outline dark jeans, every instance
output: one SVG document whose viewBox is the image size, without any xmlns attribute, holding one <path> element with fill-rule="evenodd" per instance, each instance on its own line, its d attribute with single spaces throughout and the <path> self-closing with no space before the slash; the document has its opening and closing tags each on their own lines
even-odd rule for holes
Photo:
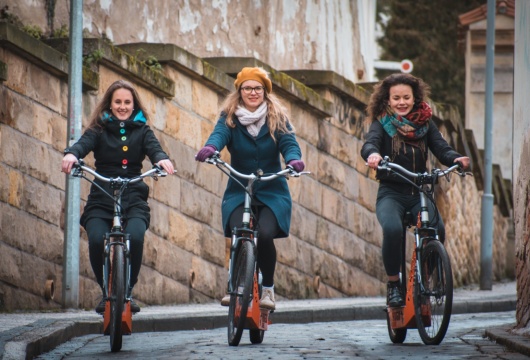
<svg viewBox="0 0 530 360">
<path fill-rule="evenodd" d="M 383 231 L 383 238 L 382 251 L 383 261 L 387 275 L 392 276 L 399 274 L 401 261 L 401 244 L 403 233 L 403 217 L 407 210 L 416 217 L 421 207 L 419 194 L 403 194 L 381 183 L 378 190 L 376 206 L 376 214 Z M 442 243 L 445 239 L 445 231 L 443 221 L 439 214 L 437 226 L 439 238 Z M 434 210 L 432 203 L 428 200 L 429 215 L 430 219 L 433 220 Z"/>
<path fill-rule="evenodd" d="M 103 263 L 104 241 L 105 233 L 110 231 L 112 224 L 112 220 L 97 218 L 92 218 L 87 221 L 85 228 L 87 232 L 89 245 L 89 254 L 90 262 L 98 284 L 103 287 Z M 124 232 L 130 234 L 131 273 L 130 278 L 131 289 L 136 284 L 140 270 L 142 261 L 143 251 L 144 236 L 147 229 L 147 226 L 144 220 L 139 218 L 129 218 Z"/>
<path fill-rule="evenodd" d="M 276 250 L 274 242 L 274 238 L 278 235 L 280 230 L 274 213 L 267 207 L 263 205 L 252 207 L 255 214 L 258 219 L 258 227 L 259 235 L 257 248 L 258 250 L 258 266 L 262 273 L 263 280 L 261 285 L 268 287 L 273 286 L 276 261 L 277 257 Z M 235 226 L 240 227 L 243 213 L 243 204 L 234 210 L 230 217 L 229 225 L 232 230 Z"/>
</svg>

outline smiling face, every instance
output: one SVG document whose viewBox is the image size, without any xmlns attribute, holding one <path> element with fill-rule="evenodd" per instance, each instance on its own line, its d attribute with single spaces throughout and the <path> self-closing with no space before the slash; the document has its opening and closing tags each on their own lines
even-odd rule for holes
<svg viewBox="0 0 530 360">
<path fill-rule="evenodd" d="M 413 108 L 414 104 L 414 99 L 412 87 L 404 84 L 400 84 L 390 87 L 389 92 L 389 105 L 392 110 L 396 113 L 401 116 L 405 116 L 411 112 Z"/>
<path fill-rule="evenodd" d="M 258 87 L 263 87 L 263 84 L 257 81 L 253 80 L 247 80 L 241 84 L 240 91 L 241 97 L 243 101 L 245 108 L 250 111 L 253 112 L 263 103 L 265 91 L 263 91 L 258 95 L 255 90 L 251 91 L 248 95 L 242 88 L 249 87 L 253 88 Z"/>
<path fill-rule="evenodd" d="M 112 97 L 110 107 L 112 113 L 117 119 L 122 120 L 128 120 L 130 117 L 134 109 L 134 104 L 133 95 L 131 91 L 125 88 L 121 88 L 114 91 Z"/>
</svg>

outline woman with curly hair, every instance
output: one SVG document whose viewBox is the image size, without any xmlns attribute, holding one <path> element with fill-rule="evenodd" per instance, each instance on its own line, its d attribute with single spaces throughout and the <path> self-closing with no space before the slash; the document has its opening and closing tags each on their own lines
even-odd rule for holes
<svg viewBox="0 0 530 360">
<path fill-rule="evenodd" d="M 371 124 L 361 151 L 361 155 L 369 167 L 375 170 L 385 155 L 392 161 L 415 173 L 425 172 L 427 168 L 428 150 L 443 164 L 449 166 L 459 161 L 464 169 L 469 167 L 470 159 L 457 153 L 444 139 L 432 119 L 432 110 L 426 101 L 429 94 L 429 86 L 421 79 L 408 74 L 391 74 L 376 85 L 367 106 L 368 120 Z M 387 289 L 387 304 L 391 307 L 403 306 L 403 295 L 399 286 L 399 272 L 401 260 L 400 248 L 403 228 L 402 221 L 404 214 L 408 211 L 415 215 L 420 210 L 420 197 L 416 188 L 398 176 L 382 171 L 377 171 L 376 177 L 380 182 L 376 202 L 376 214 L 383 231 L 382 257 L 388 278 Z M 443 220 L 439 217 L 438 232 L 441 242 L 445 239 Z M 434 212 L 432 206 L 429 211 Z"/>
</svg>

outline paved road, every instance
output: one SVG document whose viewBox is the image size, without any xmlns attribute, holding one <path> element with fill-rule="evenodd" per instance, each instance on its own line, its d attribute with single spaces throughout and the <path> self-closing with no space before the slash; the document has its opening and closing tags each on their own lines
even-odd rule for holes
<svg viewBox="0 0 530 360">
<path fill-rule="evenodd" d="M 514 322 L 515 311 L 506 312 L 465 314 L 453 315 L 447 335 L 440 346 L 427 346 L 423 344 L 416 330 L 409 330 L 404 345 L 394 345 L 389 341 L 385 320 L 346 321 L 302 324 L 274 324 L 270 326 L 262 345 L 251 345 L 246 331 L 238 348 L 227 346 L 226 328 L 206 330 L 138 333 L 125 337 L 121 353 L 111 353 L 109 347 L 109 337 L 98 335 L 88 335 L 76 338 L 37 358 L 44 360 L 67 359 L 249 359 L 272 359 L 276 360 L 289 359 L 393 359 L 422 360 L 426 358 L 445 359 L 523 359 L 528 357 L 510 351 L 484 337 L 485 330 L 499 326 L 506 326 Z"/>
</svg>

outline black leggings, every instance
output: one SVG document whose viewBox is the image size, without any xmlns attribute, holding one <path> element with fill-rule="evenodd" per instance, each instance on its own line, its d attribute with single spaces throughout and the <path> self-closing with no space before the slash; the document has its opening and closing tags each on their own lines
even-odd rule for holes
<svg viewBox="0 0 530 360">
<path fill-rule="evenodd" d="M 103 287 L 103 263 L 104 241 L 105 233 L 110 231 L 112 224 L 112 220 L 97 218 L 92 218 L 87 221 L 85 228 L 88 236 L 89 248 L 89 254 L 90 262 L 98 284 Z M 147 226 L 144 220 L 139 218 L 129 218 L 124 231 L 130 234 L 131 271 L 130 280 L 131 289 L 136 284 L 140 270 L 142 261 L 143 251 L 144 235 L 147 229 Z"/>
<path fill-rule="evenodd" d="M 398 275 L 401 263 L 401 244 L 403 233 L 403 224 L 402 220 L 405 213 L 409 210 L 415 217 L 421 208 L 419 194 L 406 194 L 400 193 L 387 186 L 380 184 L 378 191 L 376 206 L 376 214 L 383 231 L 383 238 L 382 251 L 383 261 L 387 275 L 390 276 Z M 443 222 L 439 213 L 438 216 L 438 235 L 441 242 L 445 241 L 445 231 Z M 434 211 L 432 203 L 428 200 L 429 216 L 433 221 Z"/>
<path fill-rule="evenodd" d="M 279 233 L 280 229 L 276 218 L 271 209 L 263 205 L 258 206 L 253 206 L 252 208 L 258 219 L 258 227 L 259 235 L 257 249 L 258 247 L 258 266 L 262 273 L 263 278 L 262 282 L 263 286 L 270 287 L 274 285 L 274 277 L 276 261 L 277 257 L 274 239 Z M 240 227 L 243 213 L 243 205 L 241 205 L 232 212 L 229 223 L 232 230 L 235 226 Z"/>
</svg>

